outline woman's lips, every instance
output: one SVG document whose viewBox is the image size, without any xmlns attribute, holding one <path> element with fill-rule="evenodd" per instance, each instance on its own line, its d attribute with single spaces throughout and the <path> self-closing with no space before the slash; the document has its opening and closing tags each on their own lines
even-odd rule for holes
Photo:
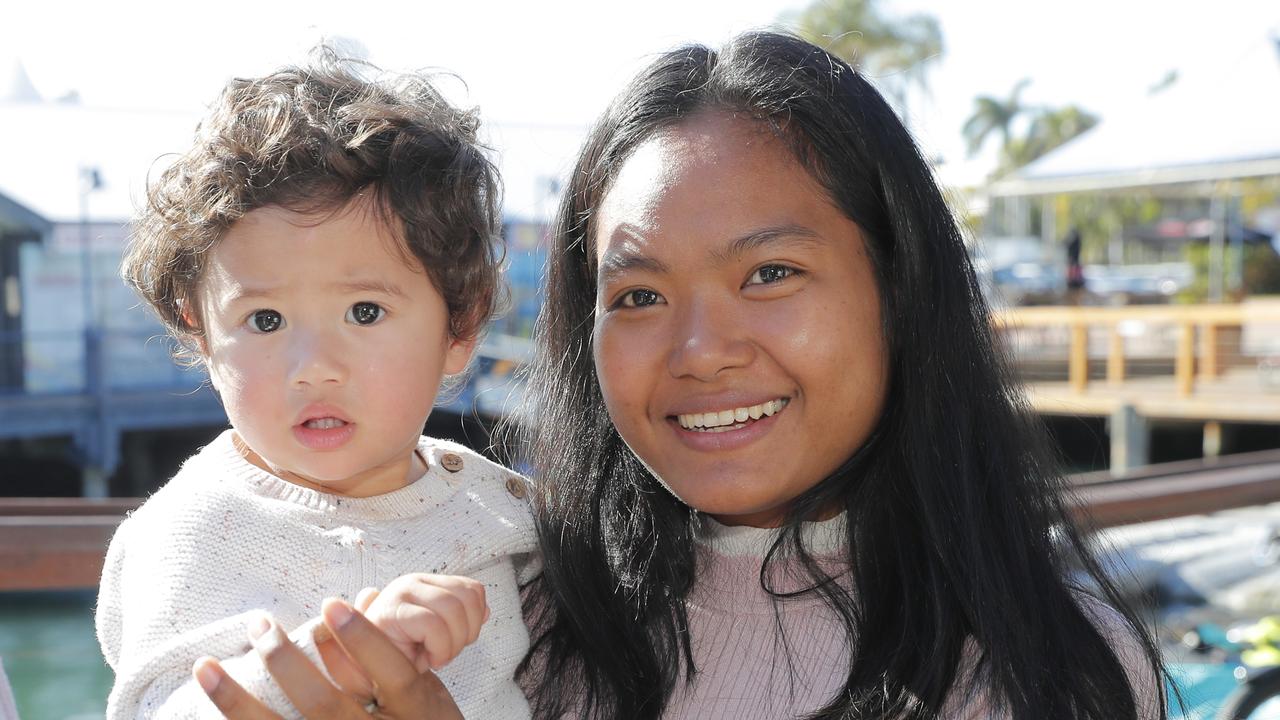
<svg viewBox="0 0 1280 720">
<path fill-rule="evenodd" d="M 786 403 L 783 403 L 782 408 L 769 415 L 762 414 L 758 419 L 747 418 L 744 422 L 736 422 L 736 413 L 732 423 L 724 426 L 685 428 L 677 417 L 670 417 L 668 421 L 676 436 L 683 445 L 696 451 L 714 452 L 735 450 L 751 444 L 771 431 L 785 414 Z"/>
</svg>

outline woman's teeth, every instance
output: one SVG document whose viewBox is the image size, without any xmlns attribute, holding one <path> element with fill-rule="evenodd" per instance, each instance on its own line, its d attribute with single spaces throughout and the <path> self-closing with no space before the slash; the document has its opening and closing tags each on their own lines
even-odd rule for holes
<svg viewBox="0 0 1280 720">
<path fill-rule="evenodd" d="M 779 398 L 760 404 L 715 412 L 683 414 L 677 416 L 678 423 L 685 429 L 708 432 L 722 432 L 732 429 L 751 420 L 755 420 L 773 415 L 782 409 L 790 401 L 786 398 Z"/>
<path fill-rule="evenodd" d="M 317 418 L 309 420 L 303 423 L 304 427 L 311 429 L 332 429 L 344 426 L 346 422 L 337 418 L 327 417 L 323 418 Z"/>
</svg>

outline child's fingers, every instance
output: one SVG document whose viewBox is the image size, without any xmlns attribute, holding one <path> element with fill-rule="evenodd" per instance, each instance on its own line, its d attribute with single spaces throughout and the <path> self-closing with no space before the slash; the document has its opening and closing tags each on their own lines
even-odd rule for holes
<svg viewBox="0 0 1280 720">
<path fill-rule="evenodd" d="M 366 587 L 359 592 L 356 598 L 354 605 L 357 610 L 362 613 L 366 611 L 370 605 L 374 602 L 379 595 L 380 591 L 376 588 L 370 587 Z"/>
<path fill-rule="evenodd" d="M 472 627 L 471 613 L 467 608 L 468 603 L 462 597 L 447 589 L 427 585 L 415 589 L 411 597 L 397 604 L 394 613 L 395 623 L 403 634 L 416 640 L 425 652 L 432 668 L 439 668 L 450 661 L 469 644 L 477 633 Z"/>
<path fill-rule="evenodd" d="M 443 667 L 466 647 L 477 639 L 488 612 L 483 584 L 465 577 L 422 574 L 409 574 L 396 579 L 385 588 L 365 613 L 415 664 L 418 670 Z"/>
<path fill-rule="evenodd" d="M 464 612 L 452 596 L 445 596 L 443 600 L 434 600 L 431 607 L 405 603 L 397 608 L 395 621 L 403 633 L 418 640 L 420 649 L 414 664 L 420 672 L 425 669 L 439 669 L 448 663 L 469 644 L 469 633 Z"/>
<path fill-rule="evenodd" d="M 449 591 L 451 595 L 459 601 L 465 614 L 465 626 L 467 630 L 465 634 L 464 646 L 475 642 L 489 614 L 484 584 L 480 582 L 463 576 L 423 575 L 418 578 L 422 586 L 442 588 Z"/>
<path fill-rule="evenodd" d="M 341 600 L 331 599 L 324 602 L 323 613 L 325 622 L 350 656 L 363 670 L 373 684 L 380 714 L 398 718 L 421 717 L 437 720 L 456 720 L 462 717 L 446 688 L 433 673 L 419 673 L 390 639 L 367 619 Z"/>
</svg>

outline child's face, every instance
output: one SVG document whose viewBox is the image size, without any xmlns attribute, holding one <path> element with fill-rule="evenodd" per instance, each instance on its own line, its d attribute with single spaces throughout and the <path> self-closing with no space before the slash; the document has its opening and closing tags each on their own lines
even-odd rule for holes
<svg viewBox="0 0 1280 720">
<path fill-rule="evenodd" d="M 236 432 L 249 448 L 248 459 L 292 481 L 339 494 L 361 497 L 389 492 L 411 482 L 415 473 L 414 450 L 444 374 L 460 373 L 468 361 L 474 342 L 451 338 L 445 301 L 422 269 L 408 264 L 399 249 L 401 242 L 361 200 L 332 216 L 309 216 L 274 207 L 254 210 L 235 223 L 213 250 L 200 288 L 205 335 L 203 348 L 210 375 Z"/>
<path fill-rule="evenodd" d="M 859 228 L 842 213 L 778 139 L 755 124 L 709 113 L 649 139 L 628 159 L 599 208 L 594 239 L 599 268 L 594 341 L 596 367 L 610 415 L 628 446 L 684 502 L 729 524 L 776 525 L 792 500 L 828 476 L 861 446 L 874 428 L 884 403 L 887 366 L 876 280 Z"/>
</svg>

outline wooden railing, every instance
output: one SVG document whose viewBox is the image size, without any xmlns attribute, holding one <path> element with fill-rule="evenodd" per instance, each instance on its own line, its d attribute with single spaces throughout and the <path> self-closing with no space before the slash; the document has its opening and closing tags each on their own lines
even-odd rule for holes
<svg viewBox="0 0 1280 720">
<path fill-rule="evenodd" d="M 1275 332 L 1274 342 L 1280 342 L 1280 298 L 1240 304 L 1132 306 L 1114 307 L 1026 307 L 996 312 L 996 326 L 1005 331 L 1033 328 L 1046 329 L 1067 329 L 1068 337 L 1066 357 L 1068 382 L 1074 392 L 1083 393 L 1089 385 L 1089 337 L 1091 328 L 1104 328 L 1108 335 L 1106 358 L 1106 379 L 1109 384 L 1123 383 L 1126 378 L 1126 337 L 1120 330 L 1125 324 L 1140 323 L 1149 327 L 1172 327 L 1177 329 L 1177 341 L 1173 353 L 1173 373 L 1178 395 L 1186 398 L 1194 392 L 1197 380 L 1218 377 L 1224 369 L 1224 353 L 1239 356 L 1238 342 L 1228 345 L 1222 341 L 1223 329 L 1255 325 L 1262 332 Z"/>
</svg>

